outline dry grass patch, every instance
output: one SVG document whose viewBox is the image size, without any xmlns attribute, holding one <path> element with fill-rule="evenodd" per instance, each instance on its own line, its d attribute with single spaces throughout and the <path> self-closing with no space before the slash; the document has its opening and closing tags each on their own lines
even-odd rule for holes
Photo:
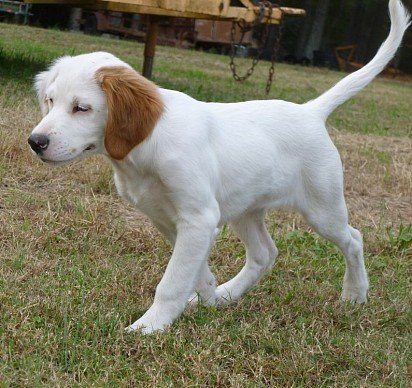
<svg viewBox="0 0 412 388">
<path fill-rule="evenodd" d="M 344 165 L 346 183 L 345 190 L 348 206 L 351 212 L 354 223 L 364 226 L 398 226 L 402 223 L 407 224 L 412 221 L 412 140 L 405 138 L 397 138 L 351 134 L 332 131 L 332 137 L 340 152 Z"/>
</svg>

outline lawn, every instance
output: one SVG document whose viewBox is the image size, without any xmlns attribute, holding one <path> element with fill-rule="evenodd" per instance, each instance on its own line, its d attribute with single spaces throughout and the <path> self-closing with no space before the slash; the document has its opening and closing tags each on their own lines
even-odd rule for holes
<svg viewBox="0 0 412 388">
<path fill-rule="evenodd" d="M 124 333 L 123 328 L 139 317 L 150 304 L 172 249 L 144 216 L 124 203 L 116 194 L 108 163 L 99 157 L 58 169 L 45 167 L 28 151 L 27 136 L 41 117 L 32 87 L 33 76 L 58 56 L 101 50 L 109 51 L 141 70 L 143 46 L 138 43 L 71 33 L 0 24 L 0 386 L 201 386 L 265 387 L 270 386 L 386 386 L 407 387 L 411 378 L 411 317 L 410 306 L 412 222 L 412 129 L 411 115 L 412 83 L 380 78 L 330 116 L 328 127 L 344 161 L 346 195 L 352 224 L 364 233 L 366 265 L 370 276 L 369 304 L 362 306 L 342 304 L 339 299 L 344 268 L 343 257 L 336 248 L 310 231 L 298 215 L 272 211 L 267 218 L 268 227 L 281 252 L 273 270 L 237 304 L 221 309 L 202 307 L 188 309 L 167 332 L 148 336 Z M 162 87 L 176 89 L 206 101 L 240 101 L 250 99 L 277 98 L 300 102 L 312 99 L 345 75 L 331 70 L 276 64 L 276 79 L 269 97 L 264 92 L 269 63 L 260 63 L 252 78 L 242 85 L 232 80 L 227 57 L 158 46 L 153 80 Z M 220 283 L 234 275 L 244 264 L 244 248 L 228 228 L 223 228 L 211 256 L 211 265 Z"/>
</svg>

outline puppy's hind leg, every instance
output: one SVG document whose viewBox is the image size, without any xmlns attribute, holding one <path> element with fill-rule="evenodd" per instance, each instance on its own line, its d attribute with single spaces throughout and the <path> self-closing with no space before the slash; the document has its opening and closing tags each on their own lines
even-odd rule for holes
<svg viewBox="0 0 412 388">
<path fill-rule="evenodd" d="M 346 205 L 343 194 L 343 185 L 342 174 L 335 172 L 340 170 L 335 169 L 335 171 L 330 172 L 327 179 L 314 179 L 310 181 L 317 184 L 311 184 L 310 188 L 306 188 L 306 195 L 304 208 L 301 209 L 303 214 L 309 225 L 311 225 L 316 232 L 339 247 L 345 257 L 346 265 L 346 270 L 343 283 L 342 300 L 364 304 L 367 300 L 368 280 L 364 262 L 362 237 L 359 231 L 349 225 Z"/>
<path fill-rule="evenodd" d="M 319 217 L 309 217 L 308 222 L 319 234 L 339 247 L 344 255 L 346 263 L 346 269 L 343 283 L 342 300 L 359 303 L 365 303 L 367 300 L 368 280 L 363 257 L 363 245 L 360 236 L 360 232 L 355 238 L 351 231 L 358 231 L 347 224 L 348 223 L 334 221 L 330 222 L 330 218 L 324 214 Z"/>
<path fill-rule="evenodd" d="M 246 246 L 246 264 L 242 269 L 234 278 L 218 287 L 216 291 L 217 300 L 217 304 L 223 305 L 235 301 L 244 293 L 259 281 L 263 274 L 273 266 L 278 253 L 277 249 L 268 232 L 264 221 L 265 211 L 261 210 L 253 213 L 246 214 L 232 224 L 234 231 Z"/>
</svg>

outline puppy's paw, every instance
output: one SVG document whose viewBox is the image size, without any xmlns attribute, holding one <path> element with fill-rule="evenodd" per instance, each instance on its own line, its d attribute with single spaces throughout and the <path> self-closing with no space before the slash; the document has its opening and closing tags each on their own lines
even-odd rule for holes
<svg viewBox="0 0 412 388">
<path fill-rule="evenodd" d="M 363 304 L 367 302 L 367 292 L 368 288 L 366 287 L 346 287 L 344 286 L 341 297 L 342 301 L 347 302 L 355 303 L 359 304 Z"/>
<path fill-rule="evenodd" d="M 125 329 L 126 333 L 130 333 L 135 331 L 139 331 L 143 334 L 150 334 L 156 331 L 163 331 L 167 329 L 171 325 L 172 321 L 167 316 L 163 315 L 154 309 L 151 308 L 139 319 Z"/>
<path fill-rule="evenodd" d="M 224 306 L 235 303 L 237 301 L 238 297 L 237 297 L 232 293 L 230 289 L 226 288 L 224 285 L 220 285 L 216 290 L 216 305 L 219 306 Z"/>
</svg>

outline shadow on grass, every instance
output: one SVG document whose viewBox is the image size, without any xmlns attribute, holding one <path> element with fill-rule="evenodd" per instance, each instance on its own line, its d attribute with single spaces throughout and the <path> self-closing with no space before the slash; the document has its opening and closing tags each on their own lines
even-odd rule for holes
<svg viewBox="0 0 412 388">
<path fill-rule="evenodd" d="M 50 61 L 46 58 L 42 59 L 33 57 L 32 55 L 19 52 L 11 53 L 6 51 L 0 47 L 0 80 L 11 81 L 18 83 L 32 84 L 35 75 L 46 68 Z"/>
</svg>

